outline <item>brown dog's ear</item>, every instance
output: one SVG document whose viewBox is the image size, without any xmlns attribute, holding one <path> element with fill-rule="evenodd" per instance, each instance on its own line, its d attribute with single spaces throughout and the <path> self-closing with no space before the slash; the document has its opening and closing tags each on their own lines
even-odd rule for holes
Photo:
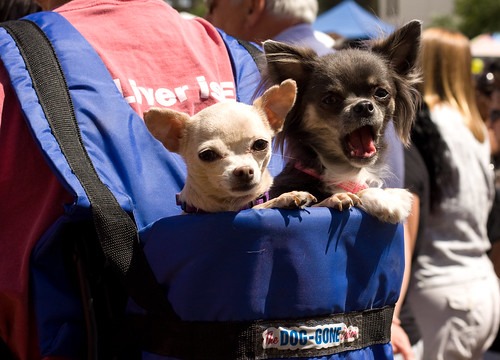
<svg viewBox="0 0 500 360">
<path fill-rule="evenodd" d="M 168 109 L 152 108 L 144 113 L 144 120 L 147 127 L 153 136 L 163 144 L 166 149 L 173 152 L 178 152 L 180 147 L 180 140 L 183 135 L 186 123 L 190 118 L 188 114 Z"/>
<path fill-rule="evenodd" d="M 282 130 L 285 119 L 295 102 L 297 90 L 296 82 L 288 78 L 279 85 L 275 85 L 265 91 L 263 95 L 254 101 L 253 105 L 259 109 L 263 110 L 267 117 L 269 123 L 274 132 L 276 133 Z"/>
<path fill-rule="evenodd" d="M 397 92 L 396 103 L 396 110 L 393 116 L 393 122 L 397 133 L 399 137 L 405 145 L 409 145 L 410 139 L 410 133 L 416 114 L 417 109 L 420 103 L 421 97 L 417 87 L 421 80 L 421 72 L 419 66 L 416 65 L 420 49 L 421 22 L 417 20 L 413 20 L 395 31 L 394 33 L 384 40 L 380 40 L 373 43 L 372 51 L 389 60 L 391 67 L 399 76 L 395 83 Z"/>
<path fill-rule="evenodd" d="M 291 79 L 296 80 L 299 84 L 308 78 L 309 64 L 317 58 L 317 55 L 312 49 L 302 48 L 279 42 L 271 40 L 267 40 L 263 44 L 264 51 L 267 64 L 267 74 L 272 84 L 279 84 L 287 79 Z"/>
<path fill-rule="evenodd" d="M 412 20 L 396 30 L 389 36 L 385 39 L 376 41 L 371 46 L 372 51 L 377 53 L 389 59 L 394 69 L 400 74 L 404 75 L 413 70 L 418 56 L 420 47 L 421 26 L 421 21 L 417 20 Z"/>
</svg>

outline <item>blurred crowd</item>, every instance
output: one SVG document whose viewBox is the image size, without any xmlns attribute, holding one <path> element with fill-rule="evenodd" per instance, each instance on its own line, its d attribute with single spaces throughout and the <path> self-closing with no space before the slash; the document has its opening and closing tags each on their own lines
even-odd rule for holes
<svg viewBox="0 0 500 360">
<path fill-rule="evenodd" d="M 439 28 L 428 28 L 423 33 L 420 60 L 423 76 L 421 91 L 422 103 L 412 135 L 413 144 L 403 152 L 403 168 L 397 162 L 399 148 L 394 146 L 389 163 L 392 170 L 403 183 L 395 185 L 410 188 L 415 198 L 412 214 L 406 225 L 407 257 L 407 274 L 393 323 L 393 346 L 398 358 L 427 360 L 432 359 L 440 360 L 496 358 L 498 349 L 493 342 L 498 331 L 500 319 L 500 293 L 496 269 L 500 268 L 497 258 L 500 221 L 499 201 L 494 186 L 494 168 L 498 165 L 500 138 L 500 62 L 492 60 L 486 64 L 480 73 L 473 77 L 470 41 L 462 33 Z M 287 1 L 260 1 L 261 8 L 249 9 L 241 6 L 247 2 L 235 0 L 210 1 L 206 18 L 218 27 L 234 36 L 258 42 L 269 38 L 311 47 L 320 55 L 333 52 L 318 42 L 311 25 L 317 12 L 313 1 L 296 1 L 294 6 L 276 7 Z M 337 39 L 333 50 L 361 45 L 359 40 Z"/>
</svg>

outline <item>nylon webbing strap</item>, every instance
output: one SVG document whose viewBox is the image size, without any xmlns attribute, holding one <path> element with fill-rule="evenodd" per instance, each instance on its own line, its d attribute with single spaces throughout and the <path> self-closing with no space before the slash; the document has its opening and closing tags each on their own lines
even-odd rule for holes
<svg viewBox="0 0 500 360">
<path fill-rule="evenodd" d="M 152 313 L 174 314 L 141 249 L 135 224 L 128 214 L 121 208 L 113 194 L 101 181 L 83 144 L 66 81 L 57 57 L 51 43 L 41 29 L 34 22 L 22 20 L 5 22 L 2 25 L 16 42 L 32 79 L 33 85 L 48 122 L 65 158 L 84 189 L 90 202 L 94 221 L 99 240 L 105 256 L 122 279 L 131 297 L 139 306 Z"/>
<path fill-rule="evenodd" d="M 245 48 L 251 56 L 256 64 L 259 71 L 260 73 L 265 67 L 266 62 L 265 60 L 264 53 L 260 50 L 254 45 L 250 42 L 242 40 L 237 40 L 239 44 Z"/>
<path fill-rule="evenodd" d="M 358 349 L 377 344 L 385 344 L 390 341 L 393 305 L 381 308 L 307 319 L 243 322 L 170 322 L 159 317 L 138 315 L 130 318 L 130 328 L 133 329 L 135 339 L 140 342 L 141 348 L 152 353 L 185 359 L 210 360 L 214 359 L 241 360 L 279 358 L 320 357 Z"/>
</svg>

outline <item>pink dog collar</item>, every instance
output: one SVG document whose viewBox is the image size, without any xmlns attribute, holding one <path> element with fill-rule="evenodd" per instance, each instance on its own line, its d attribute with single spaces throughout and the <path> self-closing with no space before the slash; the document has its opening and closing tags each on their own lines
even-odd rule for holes
<svg viewBox="0 0 500 360">
<path fill-rule="evenodd" d="M 334 184 L 347 192 L 349 192 L 355 194 L 369 187 L 365 184 L 358 183 L 351 181 L 347 181 L 336 184 Z"/>
<path fill-rule="evenodd" d="M 344 181 L 346 182 L 335 183 L 334 185 L 338 187 L 347 192 L 356 193 L 369 187 L 363 183 L 359 183 L 352 181 Z M 310 176 L 318 179 L 323 180 L 323 178 L 316 170 L 309 168 L 304 167 L 300 162 L 295 162 L 294 167 L 298 170 Z"/>
</svg>

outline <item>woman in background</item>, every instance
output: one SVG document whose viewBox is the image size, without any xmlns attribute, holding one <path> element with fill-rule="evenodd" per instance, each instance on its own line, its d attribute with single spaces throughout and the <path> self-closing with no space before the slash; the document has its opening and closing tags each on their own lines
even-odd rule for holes
<svg viewBox="0 0 500 360">
<path fill-rule="evenodd" d="M 421 112 L 416 124 L 425 130 L 425 121 L 434 127 L 446 146 L 436 147 L 424 132 L 414 137 L 414 144 L 418 149 L 426 165 L 430 180 L 429 215 L 416 244 L 411 271 L 411 282 L 407 297 L 407 301 L 414 316 L 423 342 L 423 359 L 449 360 L 460 359 L 481 359 L 495 337 L 498 330 L 500 314 L 500 293 L 498 281 L 487 253 L 490 247 L 487 231 L 487 221 L 494 194 L 492 172 L 490 166 L 490 151 L 486 128 L 476 105 L 475 92 L 471 71 L 471 57 L 469 39 L 460 33 L 438 28 L 430 28 L 423 32 L 422 40 L 421 63 L 424 78 L 422 90 L 425 111 Z"/>
</svg>

